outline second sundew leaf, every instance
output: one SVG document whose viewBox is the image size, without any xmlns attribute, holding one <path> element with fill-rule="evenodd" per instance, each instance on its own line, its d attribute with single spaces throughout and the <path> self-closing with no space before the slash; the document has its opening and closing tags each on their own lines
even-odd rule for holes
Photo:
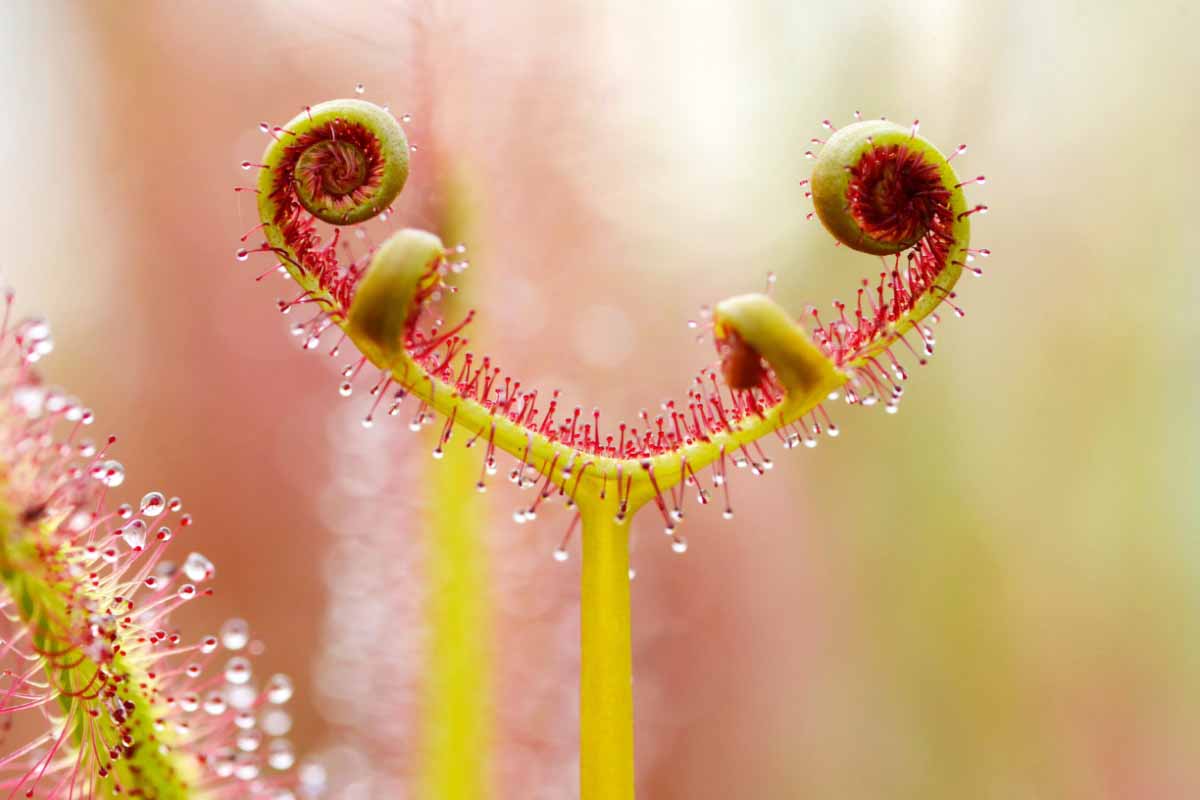
<svg viewBox="0 0 1200 800">
<path fill-rule="evenodd" d="M 49 328 L 43 319 L 13 320 L 10 293 L 0 331 L 0 609 L 0 718 L 0 781 L 11 797 L 88 798 L 142 797 L 163 800 L 228 797 L 275 798 L 297 786 L 292 745 L 264 720 L 292 696 L 292 681 L 282 674 L 257 683 L 248 654 L 249 633 L 244 620 L 228 620 L 220 635 L 189 641 L 174 626 L 176 611 L 213 591 L 205 584 L 215 576 L 215 566 L 199 552 L 178 551 L 173 539 L 191 540 L 192 517 L 179 499 L 148 491 L 137 506 L 112 502 L 112 492 L 125 482 L 125 467 L 110 455 L 115 436 L 99 447 L 85 435 L 95 416 L 71 396 L 46 384 L 33 364 L 53 348 Z"/>
</svg>

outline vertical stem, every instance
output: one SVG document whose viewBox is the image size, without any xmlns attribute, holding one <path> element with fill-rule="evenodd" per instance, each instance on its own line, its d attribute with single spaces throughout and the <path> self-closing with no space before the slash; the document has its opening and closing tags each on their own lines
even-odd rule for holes
<svg viewBox="0 0 1200 800">
<path fill-rule="evenodd" d="M 490 573 L 485 542 L 487 519 L 485 500 L 475 489 L 480 467 L 477 452 L 463 448 L 459 439 L 464 430 L 454 432 L 454 440 L 444 445 L 442 462 L 429 472 L 426 553 L 430 595 L 428 611 L 430 650 L 422 734 L 425 748 L 420 798 L 431 800 L 484 800 L 491 796 L 493 731 L 490 584 Z M 440 190 L 441 204 L 435 211 L 443 234 L 451 244 L 472 239 L 472 199 L 451 158 L 434 149 L 432 161 Z M 462 313 L 462 293 L 445 304 L 446 313 Z M 435 425 L 433 443 L 441 443 L 441 430 Z"/>
<path fill-rule="evenodd" d="M 424 716 L 422 721 L 423 753 L 420 797 L 432 800 L 481 800 L 489 796 L 491 733 L 491 663 L 489 601 L 487 594 L 488 565 L 481 533 L 485 525 L 484 506 L 474 488 L 479 466 L 471 451 L 459 446 L 446 446 L 442 463 L 427 472 L 431 477 L 426 525 L 426 562 L 429 590 L 427 613 L 430 635 Z"/>
<path fill-rule="evenodd" d="M 581 664 L 580 695 L 581 738 L 580 743 L 581 800 L 631 800 L 634 796 L 634 758 L 629 560 L 629 521 L 616 523 L 612 506 L 598 503 L 582 506 Z"/>
</svg>

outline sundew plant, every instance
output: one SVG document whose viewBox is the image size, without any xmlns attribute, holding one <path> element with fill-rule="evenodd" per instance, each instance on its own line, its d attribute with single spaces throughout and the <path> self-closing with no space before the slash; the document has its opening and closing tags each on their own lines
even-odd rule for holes
<svg viewBox="0 0 1200 800">
<path fill-rule="evenodd" d="M 772 466 L 761 440 L 791 448 L 839 433 L 828 407 L 833 401 L 896 410 L 909 375 L 904 363 L 924 363 L 935 347 L 933 327 L 943 306 L 961 317 L 954 290 L 963 269 L 980 274 L 974 260 L 989 253 L 969 248 L 970 218 L 987 207 L 968 204 L 963 188 L 984 178 L 958 179 L 950 163 L 965 147 L 944 156 L 911 125 L 857 119 L 840 129 L 826 120 L 828 138 L 815 140 L 813 176 L 804 183 L 815 215 L 839 244 L 872 256 L 874 272 L 854 287 L 850 302 L 834 301 L 831 314 L 809 307 L 798 320 L 765 294 L 745 294 L 715 303 L 709 321 L 715 353 L 656 414 L 616 423 L 595 409 L 561 407 L 556 393 L 529 386 L 471 347 L 468 336 L 473 313 L 445 320 L 441 308 L 455 274 L 465 267 L 461 244 L 447 245 L 433 232 L 402 228 L 378 245 L 343 232 L 389 211 L 408 176 L 410 146 L 400 123 L 389 111 L 357 98 L 312 105 L 282 126 L 261 125 L 270 140 L 262 159 L 242 164 L 260 175 L 255 192 L 261 221 L 262 242 L 239 249 L 237 259 L 266 258 L 265 269 L 284 271 L 296 284 L 296 293 L 278 304 L 283 313 L 314 312 L 294 327 L 308 349 L 353 345 L 358 352 L 344 372 L 343 395 L 363 386 L 372 400 L 363 424 L 403 413 L 414 429 L 434 424 L 434 457 L 458 446 L 478 451 L 478 490 L 500 470 L 531 496 L 513 515 L 517 523 L 535 519 L 551 502 L 566 505 L 572 515 L 557 555 L 562 559 L 576 530 L 581 541 L 580 794 L 586 800 L 632 798 L 634 783 L 630 634 L 629 541 L 631 519 L 642 510 L 658 516 L 674 550 L 684 552 L 684 504 L 714 505 L 730 519 L 730 465 L 761 474 Z M 512 458 L 502 469 L 501 452 Z"/>
<path fill-rule="evenodd" d="M 192 518 L 179 498 L 149 491 L 134 505 L 113 500 L 126 480 L 125 467 L 111 456 L 115 437 L 96 443 L 86 435 L 94 414 L 76 398 L 43 382 L 34 364 L 53 349 L 50 329 L 43 319 L 13 320 L 11 291 L 4 297 L 0 342 L 0 797 L 77 799 L 126 797 L 168 800 L 195 798 L 254 798 L 284 800 L 297 796 L 292 745 L 284 738 L 291 720 L 282 706 L 292 697 L 293 685 L 287 675 L 258 676 L 251 660 L 259 648 L 245 620 L 231 618 L 213 635 L 188 634 L 172 624 L 172 614 L 182 606 L 211 595 L 215 566 L 196 547 Z"/>
</svg>

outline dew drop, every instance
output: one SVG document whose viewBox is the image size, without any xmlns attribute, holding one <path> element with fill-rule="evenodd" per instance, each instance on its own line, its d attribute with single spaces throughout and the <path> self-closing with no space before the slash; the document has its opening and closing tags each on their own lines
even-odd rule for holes
<svg viewBox="0 0 1200 800">
<path fill-rule="evenodd" d="M 355 85 L 355 93 L 361 95 L 365 92 L 365 85 L 360 82 Z"/>
<path fill-rule="evenodd" d="M 236 651 L 245 647 L 249 640 L 249 626 L 245 619 L 238 618 L 231 618 L 222 625 L 219 634 L 221 643 L 226 649 Z"/>
<path fill-rule="evenodd" d="M 219 642 L 218 638 L 215 636 L 207 636 L 202 640 L 200 648 L 202 654 L 207 654 L 212 653 L 217 649 Z"/>
<path fill-rule="evenodd" d="M 215 573 L 215 568 L 212 562 L 201 554 L 196 552 L 193 552 L 188 555 L 183 565 L 183 570 L 187 578 L 192 581 L 199 582 L 212 578 Z"/>
<path fill-rule="evenodd" d="M 206 697 L 204 704 L 204 711 L 209 714 L 215 716 L 223 714 L 227 709 L 227 705 L 224 698 L 220 692 L 213 691 L 209 693 Z"/>
<path fill-rule="evenodd" d="M 672 542 L 671 547 L 674 552 L 678 554 L 686 553 L 688 546 L 686 539 L 679 538 Z"/>
<path fill-rule="evenodd" d="M 323 793 L 328 783 L 327 769 L 321 763 L 313 762 L 308 762 L 301 765 L 297 777 L 301 788 L 310 794 L 318 795 Z"/>
<path fill-rule="evenodd" d="M 147 529 L 144 521 L 140 519 L 134 519 L 125 526 L 121 532 L 122 537 L 129 547 L 136 549 L 142 549 L 145 544 L 147 536 Z"/>
<path fill-rule="evenodd" d="M 156 517 L 163 513 L 166 508 L 166 500 L 163 494 L 156 492 L 150 492 L 143 497 L 140 503 L 140 511 L 144 517 Z"/>
<path fill-rule="evenodd" d="M 249 660 L 241 656 L 234 656 L 227 663 L 224 672 L 224 677 L 227 682 L 236 686 L 240 686 L 246 684 L 250 680 L 252 673 L 251 666 Z"/>
<path fill-rule="evenodd" d="M 569 557 L 569 552 L 564 548 L 560 547 L 555 549 L 553 554 L 554 560 L 561 563 L 567 561 Z"/>
<path fill-rule="evenodd" d="M 236 739 L 236 744 L 239 750 L 246 752 L 253 752 L 257 750 L 262 742 L 262 733 L 252 728 L 248 730 L 243 730 L 238 733 Z M 254 718 L 249 715 L 239 715 L 237 723 L 240 728 L 243 716 L 247 717 L 251 726 L 254 725 Z"/>
<path fill-rule="evenodd" d="M 338 390 L 341 397 L 348 397 L 352 395 L 353 389 L 352 384 L 348 381 L 341 383 Z"/>
<path fill-rule="evenodd" d="M 234 753 L 233 748 L 223 747 L 211 755 L 209 762 L 215 774 L 221 778 L 227 778 L 233 775 L 234 769 Z"/>
<path fill-rule="evenodd" d="M 282 771 L 290 768 L 295 762 L 295 757 L 292 745 L 286 740 L 278 739 L 271 742 L 268 752 L 268 763 L 273 769 Z"/>
<path fill-rule="evenodd" d="M 258 692 L 252 684 L 247 683 L 243 685 L 235 685 L 227 686 L 225 692 L 226 700 L 231 708 L 242 711 L 249 711 L 254 708 L 258 696 Z"/>
<path fill-rule="evenodd" d="M 123 466 L 120 462 L 113 460 L 107 460 L 93 469 L 92 473 L 94 477 L 106 486 L 110 488 L 114 488 L 119 486 L 125 481 L 125 471 Z"/>
<path fill-rule="evenodd" d="M 723 513 L 723 517 L 725 520 L 729 520 L 733 519 L 734 515 L 732 508 L 726 508 Z"/>
<path fill-rule="evenodd" d="M 269 680 L 266 688 L 267 698 L 270 702 L 277 705 L 285 703 L 292 697 L 294 689 L 291 679 L 286 674 L 276 674 Z"/>
<path fill-rule="evenodd" d="M 235 256 L 238 261 L 245 261 L 248 259 L 249 253 L 248 249 L 244 248 L 240 248 L 236 251 Z"/>
<path fill-rule="evenodd" d="M 289 732 L 292 726 L 292 720 L 290 714 L 284 710 L 279 708 L 272 708 L 265 711 L 262 715 L 260 721 L 260 725 L 264 732 L 272 736 L 281 736 Z"/>
<path fill-rule="evenodd" d="M 240 753 L 236 758 L 234 772 L 234 776 L 241 781 L 253 781 L 259 776 L 260 770 L 259 766 L 255 757 L 245 753 Z"/>
<path fill-rule="evenodd" d="M 406 124 L 412 121 L 412 114 L 406 113 L 401 116 L 400 121 Z"/>
<path fill-rule="evenodd" d="M 177 705 L 183 712 L 188 713 L 194 712 L 199 708 L 200 702 L 198 696 L 192 693 L 188 693 L 181 696 L 177 699 Z"/>
</svg>

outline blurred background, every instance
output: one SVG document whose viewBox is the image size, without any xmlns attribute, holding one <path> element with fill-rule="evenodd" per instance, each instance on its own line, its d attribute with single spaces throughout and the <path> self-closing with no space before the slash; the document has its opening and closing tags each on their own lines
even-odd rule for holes
<svg viewBox="0 0 1200 800">
<path fill-rule="evenodd" d="M 988 176 L 968 197 L 993 209 L 975 222 L 974 243 L 995 253 L 959 285 L 966 317 L 940 323 L 936 358 L 913 373 L 900 414 L 836 407 L 842 437 L 811 451 L 769 449 L 779 466 L 763 479 L 738 474 L 730 523 L 710 508 L 689 513 L 687 555 L 673 554 L 649 515 L 635 533 L 633 585 L 638 767 L 641 796 L 652 798 L 1186 798 L 1200 795 L 1200 551 L 1196 414 L 1200 292 L 1194 254 L 1200 78 L 1195 4 L 1103 2 L 744 3 L 504 2 L 11 3 L 0 27 L 3 273 L 24 312 L 47 316 L 58 345 L 44 372 L 97 410 L 97 433 L 117 432 L 131 498 L 153 488 L 181 495 L 198 520 L 191 544 L 217 562 L 217 596 L 188 610 L 193 635 L 242 615 L 266 646 L 261 671 L 288 670 L 298 682 L 291 736 L 301 751 L 324 760 L 335 798 L 411 797 L 419 765 L 428 583 L 420 508 L 437 465 L 400 419 L 362 429 L 369 397 L 338 397 L 340 360 L 302 352 L 273 303 L 292 289 L 259 262 L 234 260 L 239 236 L 258 221 L 239 163 L 262 153 L 261 120 L 281 125 L 305 104 L 354 93 L 412 115 L 413 181 L 381 232 L 400 224 L 435 225 L 438 188 L 450 173 L 471 218 L 467 299 L 489 353 L 524 380 L 618 419 L 678 395 L 714 354 L 685 324 L 703 303 L 762 287 L 770 270 L 787 308 L 849 296 L 874 263 L 838 249 L 806 215 L 807 142 L 855 112 L 909 122 L 945 150 L 968 143 L 959 174 Z M 561 565 L 550 557 L 569 518 L 560 510 L 518 528 L 510 513 L 524 498 L 497 480 L 478 541 L 485 552 L 493 741 L 488 780 L 498 798 L 569 798 L 576 792 L 577 557 Z"/>
</svg>

